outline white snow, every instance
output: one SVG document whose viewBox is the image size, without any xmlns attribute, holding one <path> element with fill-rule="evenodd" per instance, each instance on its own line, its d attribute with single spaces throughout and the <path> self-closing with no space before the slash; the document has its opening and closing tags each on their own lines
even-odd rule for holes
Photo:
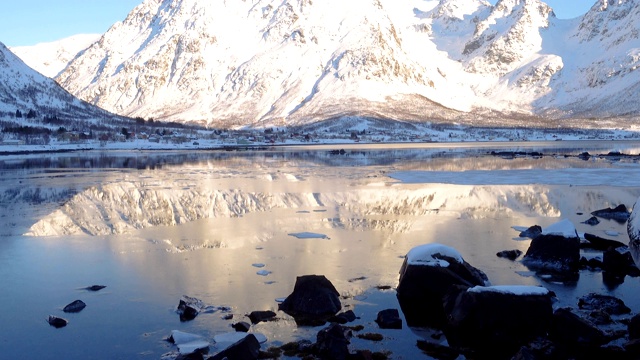
<svg viewBox="0 0 640 360">
<path fill-rule="evenodd" d="M 447 267 L 450 265 L 448 261 L 434 257 L 438 255 L 444 256 L 452 258 L 459 263 L 463 263 L 464 261 L 462 256 L 456 249 L 437 243 L 433 243 L 431 244 L 427 244 L 414 247 L 407 253 L 406 257 L 408 265 L 418 265 L 442 267 Z"/>
<path fill-rule="evenodd" d="M 193 353 L 198 350 L 203 350 L 209 347 L 210 343 L 201 336 L 176 330 L 173 330 L 171 333 L 174 343 L 178 348 L 179 352 L 184 355 Z"/>
<path fill-rule="evenodd" d="M 571 221 L 567 219 L 562 220 L 542 229 L 542 234 L 547 235 L 555 235 L 564 237 L 568 238 L 572 238 L 579 237 L 578 233 L 575 226 Z"/>
<path fill-rule="evenodd" d="M 515 285 L 498 285 L 494 286 L 476 286 L 471 288 L 466 291 L 475 293 L 488 292 L 496 292 L 521 296 L 530 295 L 549 295 L 549 290 L 543 287 L 537 286 Z"/>
</svg>

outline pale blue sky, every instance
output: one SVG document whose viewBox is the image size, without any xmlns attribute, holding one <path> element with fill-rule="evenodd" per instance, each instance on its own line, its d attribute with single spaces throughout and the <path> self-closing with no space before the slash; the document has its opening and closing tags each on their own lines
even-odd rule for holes
<svg viewBox="0 0 640 360">
<path fill-rule="evenodd" d="M 9 46 L 20 46 L 29 45 L 61 39 L 75 34 L 102 33 L 106 32 L 113 23 L 124 20 L 129 12 L 143 0 L 9 0 L 3 2 L 0 11 L 0 41 Z M 597 0 L 549 0 L 544 1 L 551 6 L 559 18 L 573 18 L 584 14 L 589 8 L 595 4 Z M 493 5 L 498 0 L 490 0 Z M 201 0 L 205 1 L 222 1 L 220 0 Z"/>
</svg>

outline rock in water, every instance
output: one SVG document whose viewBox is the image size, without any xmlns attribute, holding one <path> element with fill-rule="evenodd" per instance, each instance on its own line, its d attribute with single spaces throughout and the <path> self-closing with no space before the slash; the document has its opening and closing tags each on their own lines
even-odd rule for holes
<svg viewBox="0 0 640 360">
<path fill-rule="evenodd" d="M 56 328 L 60 328 L 64 327 L 68 324 L 68 320 L 51 315 L 50 315 L 47 320 L 48 323 L 52 326 Z"/>
<path fill-rule="evenodd" d="M 445 245 L 434 243 L 415 247 L 408 252 L 400 271 L 400 278 L 397 293 L 399 303 L 409 326 L 429 326 L 439 328 L 446 324 L 446 319 L 443 307 L 443 298 L 452 286 L 459 285 L 467 287 L 488 285 L 488 280 L 486 275 L 466 262 L 458 251 Z"/>
<path fill-rule="evenodd" d="M 634 205 L 634 210 L 638 208 L 639 211 L 633 211 L 630 216 L 628 220 L 627 226 L 627 230 L 629 238 L 629 249 L 636 266 L 640 268 L 640 205 L 640 197 Z"/>
<path fill-rule="evenodd" d="M 605 312 L 610 315 L 619 315 L 631 313 L 631 309 L 627 307 L 621 299 L 611 296 L 594 293 L 590 293 L 580 298 L 578 302 L 579 309 L 594 310 L 600 310 Z"/>
<path fill-rule="evenodd" d="M 194 319 L 205 306 L 203 302 L 197 298 L 191 297 L 184 295 L 179 302 L 178 307 L 176 311 L 179 315 L 181 321 L 189 321 Z"/>
<path fill-rule="evenodd" d="M 312 325 L 316 326 L 323 325 L 327 319 L 331 317 L 341 310 L 341 304 L 338 292 L 330 281 L 323 275 L 307 275 L 297 277 L 293 292 L 279 305 L 279 309 L 292 316 L 299 325 Z"/>
<path fill-rule="evenodd" d="M 539 336 L 545 336 L 551 325 L 553 313 L 551 293 L 544 287 L 515 285 L 513 286 L 477 286 L 472 288 L 458 287 L 453 289 L 445 296 L 444 307 L 448 321 L 445 332 L 449 344 L 457 348 L 468 348 L 478 352 L 479 358 L 503 358 L 514 353 L 522 346 Z"/>
<path fill-rule="evenodd" d="M 98 291 L 103 289 L 107 287 L 103 285 L 93 285 L 88 287 L 87 287 L 84 289 L 91 291 Z"/>
<path fill-rule="evenodd" d="M 523 263 L 531 268 L 557 271 L 562 272 L 569 272 L 578 270 L 580 258 L 580 240 L 574 225 L 569 220 L 563 220 L 544 229 L 542 235 L 533 239 L 523 259 Z"/>
<path fill-rule="evenodd" d="M 83 301 L 79 300 L 76 300 L 64 307 L 63 311 L 69 313 L 74 313 L 79 312 L 84 309 L 86 305 Z"/>
<path fill-rule="evenodd" d="M 210 358 L 212 360 L 221 360 L 225 359 L 234 360 L 234 359 L 251 360 L 258 359 L 259 353 L 261 347 L 260 343 L 254 334 L 249 334 L 219 353 Z"/>
<path fill-rule="evenodd" d="M 627 208 L 623 203 L 615 208 L 602 209 L 594 211 L 590 214 L 601 218 L 614 220 L 622 223 L 626 222 L 629 218 L 630 214 Z"/>
<path fill-rule="evenodd" d="M 318 332 L 316 345 L 318 349 L 318 351 L 322 358 L 328 359 L 343 360 L 349 356 L 349 351 L 348 346 L 350 342 L 351 332 L 338 324 L 333 324 L 328 327 Z"/>
</svg>

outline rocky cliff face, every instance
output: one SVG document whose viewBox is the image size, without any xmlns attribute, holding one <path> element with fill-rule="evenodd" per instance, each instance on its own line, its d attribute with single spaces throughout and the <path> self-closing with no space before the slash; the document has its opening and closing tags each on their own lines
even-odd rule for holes
<svg viewBox="0 0 640 360">
<path fill-rule="evenodd" d="M 229 126 L 295 124 L 345 116 L 364 116 L 405 120 L 445 119 L 486 110 L 557 117 L 574 116 L 613 116 L 640 113 L 640 106 L 621 100 L 638 94 L 640 78 L 636 69 L 640 52 L 638 0 L 598 1 L 582 19 L 558 20 L 550 7 L 539 0 L 501 0 L 494 6 L 483 0 L 454 1 L 450 0 L 401 2 L 389 0 L 316 1 L 308 0 L 258 0 L 216 3 L 188 0 L 148 0 L 134 9 L 123 22 L 115 24 L 101 39 L 76 57 L 56 79 L 61 85 L 80 98 L 120 114 L 183 121 L 199 121 Z"/>
</svg>

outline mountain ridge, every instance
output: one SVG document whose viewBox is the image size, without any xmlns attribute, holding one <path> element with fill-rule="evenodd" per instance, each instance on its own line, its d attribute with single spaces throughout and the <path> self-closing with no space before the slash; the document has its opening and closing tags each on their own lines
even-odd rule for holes
<svg viewBox="0 0 640 360">
<path fill-rule="evenodd" d="M 215 4 L 193 0 L 146 0 L 69 63 L 56 79 L 64 88 L 85 101 L 122 115 L 228 126 L 268 126 L 299 125 L 343 117 L 368 117 L 415 121 L 435 121 L 476 118 L 480 121 L 501 117 L 540 117 L 554 119 L 631 116 L 640 115 L 640 105 L 627 100 L 640 93 L 640 73 L 635 71 L 640 64 L 640 0 L 611 1 L 598 0 L 584 17 L 569 20 L 557 19 L 551 8 L 540 0 L 499 0 L 494 7 L 484 0 L 432 1 L 353 0 L 345 4 L 332 0 L 321 2 L 309 0 L 258 0 Z"/>
</svg>

